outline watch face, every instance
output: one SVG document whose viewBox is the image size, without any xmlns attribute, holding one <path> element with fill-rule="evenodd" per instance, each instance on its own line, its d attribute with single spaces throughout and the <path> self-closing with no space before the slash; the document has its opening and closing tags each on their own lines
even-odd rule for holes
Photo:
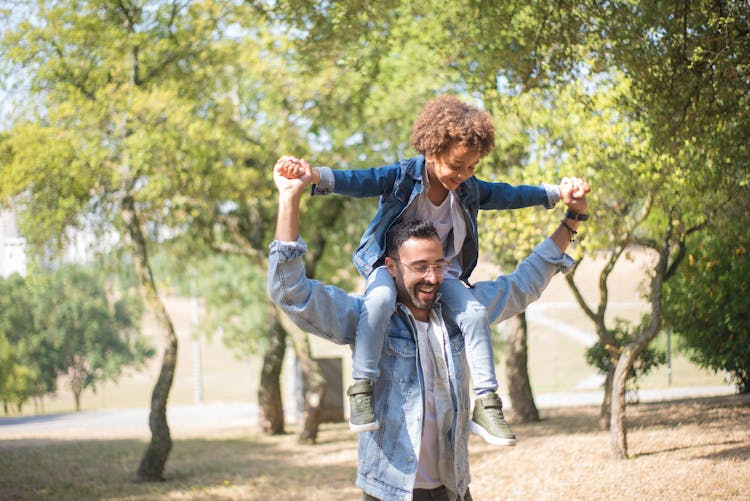
<svg viewBox="0 0 750 501">
<path fill-rule="evenodd" d="M 586 214 L 578 214 L 573 212 L 568 209 L 566 212 L 565 217 L 571 219 L 579 221 L 586 221 L 590 215 Z"/>
</svg>

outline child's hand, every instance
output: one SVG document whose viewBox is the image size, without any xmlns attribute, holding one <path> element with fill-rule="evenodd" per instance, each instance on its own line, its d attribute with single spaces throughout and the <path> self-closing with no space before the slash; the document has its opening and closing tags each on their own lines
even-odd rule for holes
<svg viewBox="0 0 750 501">
<path fill-rule="evenodd" d="M 590 187 L 589 183 L 579 178 L 572 178 L 564 177 L 560 184 L 560 191 L 561 197 L 565 204 L 569 205 L 572 200 L 579 200 L 585 197 L 590 191 Z"/>
<path fill-rule="evenodd" d="M 588 208 L 588 202 L 586 199 L 586 194 L 590 192 L 590 185 L 585 181 L 579 178 L 570 178 L 564 177 L 560 184 L 561 198 L 567 207 L 574 212 L 579 213 L 585 213 Z"/>
<path fill-rule="evenodd" d="M 312 178 L 310 165 L 305 161 L 289 156 L 280 157 L 275 164 L 273 170 L 275 183 L 280 192 L 290 191 L 299 192 L 301 189 L 310 184 Z"/>
<path fill-rule="evenodd" d="M 292 156 L 283 156 L 276 162 L 275 169 L 278 174 L 289 179 L 296 179 L 308 175 L 308 176 L 312 174 L 312 169 L 309 163 L 303 159 L 299 159 Z"/>
</svg>

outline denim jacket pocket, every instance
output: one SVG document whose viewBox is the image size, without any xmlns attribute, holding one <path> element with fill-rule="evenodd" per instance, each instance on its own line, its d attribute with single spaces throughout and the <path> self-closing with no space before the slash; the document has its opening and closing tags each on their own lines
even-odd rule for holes
<svg viewBox="0 0 750 501">
<path fill-rule="evenodd" d="M 386 348 L 384 352 L 384 362 L 381 368 L 381 374 L 389 374 L 393 380 L 403 385 L 407 385 L 413 383 L 417 378 L 417 366 L 416 362 L 417 352 L 417 346 L 409 331 L 395 333 L 391 332 L 386 338 Z M 409 337 L 400 337 L 402 335 Z"/>
<path fill-rule="evenodd" d="M 397 356 L 405 358 L 411 358 L 416 357 L 417 351 L 417 346 L 415 342 L 412 338 L 408 338 L 389 336 L 387 337 L 388 345 L 388 351 Z"/>
</svg>

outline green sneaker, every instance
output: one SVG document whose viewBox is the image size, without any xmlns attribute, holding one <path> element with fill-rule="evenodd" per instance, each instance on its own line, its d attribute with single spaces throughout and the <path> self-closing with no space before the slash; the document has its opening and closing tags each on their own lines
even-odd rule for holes
<svg viewBox="0 0 750 501">
<path fill-rule="evenodd" d="M 348 388 L 347 393 L 349 397 L 350 409 L 349 427 L 351 431 L 358 432 L 372 431 L 377 429 L 379 425 L 376 419 L 374 411 L 373 386 L 373 382 L 369 380 L 358 380 Z"/>
<path fill-rule="evenodd" d="M 479 435 L 487 442 L 494 445 L 511 446 L 516 446 L 516 436 L 513 432 L 504 418 L 502 410 L 502 402 L 495 392 L 484 395 L 476 399 L 470 428 L 471 432 Z"/>
</svg>

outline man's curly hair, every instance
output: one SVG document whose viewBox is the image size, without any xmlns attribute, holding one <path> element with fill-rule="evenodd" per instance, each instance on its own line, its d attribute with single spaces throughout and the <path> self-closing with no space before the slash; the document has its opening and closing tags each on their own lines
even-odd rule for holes
<svg viewBox="0 0 750 501">
<path fill-rule="evenodd" d="M 422 154 L 430 154 L 434 156 L 439 156 L 446 152 L 453 144 L 460 144 L 479 153 L 481 158 L 490 153 L 494 147 L 494 139 L 495 127 L 491 117 L 488 113 L 463 102 L 455 96 L 449 95 L 442 95 L 429 102 L 420 113 L 413 126 L 411 137 L 411 144 Z"/>
</svg>

